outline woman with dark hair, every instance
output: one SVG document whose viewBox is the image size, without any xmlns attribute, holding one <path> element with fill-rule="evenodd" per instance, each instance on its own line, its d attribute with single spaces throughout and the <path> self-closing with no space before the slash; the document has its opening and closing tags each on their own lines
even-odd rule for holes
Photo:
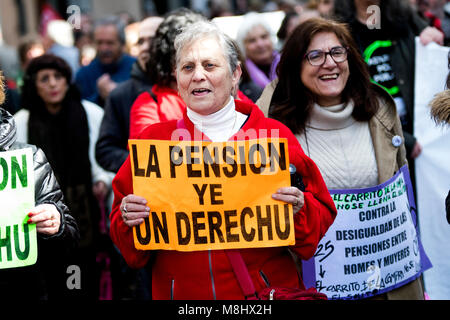
<svg viewBox="0 0 450 320">
<path fill-rule="evenodd" d="M 238 55 L 238 60 L 239 60 L 242 71 L 241 79 L 238 85 L 237 92 L 237 97 L 242 100 L 255 103 L 261 95 L 264 90 L 259 86 L 251 79 L 250 75 L 246 66 L 246 60 L 236 41 L 230 38 L 230 42 L 233 44 Z"/>
<path fill-rule="evenodd" d="M 278 120 L 287 125 L 296 136 L 305 152 L 318 166 L 328 189 L 356 189 L 374 187 L 388 180 L 403 166 L 407 164 L 402 130 L 393 99 L 386 92 L 376 85 L 371 83 L 367 68 L 347 27 L 343 24 L 319 18 L 315 18 L 304 22 L 296 28 L 284 47 L 278 68 L 278 80 L 270 102 L 269 116 Z M 421 281 L 417 279 L 377 297 L 392 299 L 424 299 Z"/>
<path fill-rule="evenodd" d="M 43 151 L 35 146 L 17 142 L 17 127 L 12 115 L 0 107 L 0 156 L 5 152 L 31 148 L 33 156 L 33 163 L 29 166 L 33 169 L 34 179 L 34 195 L 35 207 L 28 211 L 23 212 L 23 216 L 28 218 L 23 224 L 36 224 L 38 254 L 36 262 L 31 265 L 13 268 L 1 268 L 0 273 L 0 292 L 2 292 L 2 298 L 19 301 L 19 299 L 30 301 L 37 300 L 58 299 L 59 289 L 65 285 L 65 279 L 58 278 L 54 271 L 58 272 L 64 257 L 71 254 L 77 246 L 79 239 L 78 225 L 64 202 L 63 195 L 51 166 L 47 160 Z M 5 98 L 3 83 L 3 77 L 0 72 L 0 105 Z M 1 213 L 8 215 L 8 210 Z M 6 236 L 2 234 L 2 241 Z M 6 206 L 3 202 L 2 209 Z"/>
<path fill-rule="evenodd" d="M 33 144 L 41 148 L 45 153 L 54 171 L 62 190 L 67 204 L 78 223 L 80 230 L 80 258 L 86 266 L 82 265 L 83 278 L 82 289 L 90 288 L 97 283 L 93 280 L 95 269 L 95 239 L 98 223 L 100 218 L 98 200 L 104 199 L 112 180 L 112 176 L 99 167 L 94 158 L 94 149 L 103 112 L 100 107 L 92 103 L 81 100 L 79 92 L 71 82 L 71 69 L 63 59 L 50 54 L 46 54 L 32 60 L 25 71 L 24 84 L 22 88 L 22 103 L 24 108 L 14 115 L 18 129 L 17 136 L 18 141 Z"/>
</svg>

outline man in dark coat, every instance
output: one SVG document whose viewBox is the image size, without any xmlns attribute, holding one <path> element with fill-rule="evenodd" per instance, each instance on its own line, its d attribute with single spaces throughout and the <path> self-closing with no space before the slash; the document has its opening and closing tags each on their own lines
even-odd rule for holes
<svg viewBox="0 0 450 320">
<path fill-rule="evenodd" d="M 94 30 L 94 41 L 97 52 L 97 56 L 90 64 L 79 69 L 75 77 L 75 82 L 81 93 L 82 99 L 85 99 L 104 107 L 105 98 L 116 88 L 118 84 L 128 80 L 130 77 L 130 73 L 132 66 L 137 60 L 124 52 L 125 40 L 125 27 L 120 19 L 115 16 L 111 16 L 98 21 Z"/>
<path fill-rule="evenodd" d="M 131 70 L 130 79 L 121 83 L 111 92 L 106 100 L 105 107 L 105 111 L 96 145 L 96 158 L 98 162 L 105 170 L 117 172 L 129 154 L 127 148 L 129 133 L 130 111 L 134 101 L 143 91 L 150 91 L 151 87 L 150 81 L 146 73 L 146 65 L 150 57 L 149 52 L 150 45 L 153 38 L 159 25 L 164 19 L 160 17 L 150 17 L 143 20 L 139 25 L 138 54 L 138 59 L 133 65 Z M 151 292 L 146 269 L 134 270 L 128 267 L 118 252 L 114 251 L 111 257 L 112 261 L 113 294 L 115 299 L 140 299 L 142 300 L 151 298 Z"/>
<path fill-rule="evenodd" d="M 98 162 L 105 170 L 117 172 L 128 155 L 127 145 L 129 134 L 129 129 L 130 111 L 134 101 L 142 92 L 150 90 L 151 85 L 146 72 L 146 64 L 149 58 L 149 51 L 151 39 L 155 34 L 157 28 L 163 19 L 159 17 L 151 17 L 143 20 L 140 24 L 138 46 L 139 50 L 138 59 L 132 68 L 130 79 L 122 83 L 115 89 L 111 93 L 106 100 L 104 117 L 101 125 L 99 137 L 96 146 L 96 158 Z"/>
</svg>

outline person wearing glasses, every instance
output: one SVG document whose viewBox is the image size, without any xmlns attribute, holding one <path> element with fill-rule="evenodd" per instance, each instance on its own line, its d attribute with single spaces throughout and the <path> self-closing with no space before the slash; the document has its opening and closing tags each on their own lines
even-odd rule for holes
<svg viewBox="0 0 450 320">
<path fill-rule="evenodd" d="M 271 85 L 266 88 L 265 98 L 258 101 L 260 107 L 268 110 L 269 116 L 282 122 L 295 134 L 305 152 L 318 166 L 328 189 L 355 189 L 376 186 L 388 180 L 407 162 L 402 129 L 393 98 L 377 85 L 370 82 L 368 70 L 346 25 L 321 18 L 313 18 L 299 25 L 286 43 L 278 67 L 278 80 L 271 95 L 269 93 Z M 384 299 L 424 299 L 424 294 L 419 280 L 415 280 L 397 289 L 374 297 Z"/>
</svg>

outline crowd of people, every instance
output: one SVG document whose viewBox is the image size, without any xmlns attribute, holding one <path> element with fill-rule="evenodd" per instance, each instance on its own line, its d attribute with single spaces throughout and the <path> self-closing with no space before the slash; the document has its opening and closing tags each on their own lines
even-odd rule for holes
<svg viewBox="0 0 450 320">
<path fill-rule="evenodd" d="M 159 16 L 150 16 L 139 21 L 134 52 L 127 47 L 128 22 L 119 16 L 111 16 L 94 22 L 86 20 L 82 30 L 73 30 L 64 20 L 50 22 L 44 39 L 28 39 L 19 45 L 20 67 L 16 77 L 2 80 L 0 119 L 0 152 L 32 147 L 36 207 L 28 212 L 28 224 L 36 224 L 39 250 L 39 261 L 32 266 L 0 270 L 0 289 L 23 298 L 24 286 L 31 299 L 245 299 L 225 250 L 208 250 L 185 252 L 170 250 L 147 251 L 135 249 L 133 229 L 149 218 L 152 202 L 133 191 L 133 166 L 129 154 L 128 139 L 172 140 L 174 131 L 183 128 L 196 140 L 218 142 L 249 139 L 245 132 L 257 132 L 251 138 L 283 138 L 287 139 L 289 160 L 303 180 L 304 188 L 287 184 L 267 196 L 292 206 L 295 242 L 291 247 L 270 247 L 239 249 L 258 292 L 268 286 L 307 289 L 299 271 L 302 262 L 313 257 L 319 243 L 336 218 L 337 212 L 329 191 L 375 187 L 390 179 L 406 164 L 409 168 L 414 188 L 414 160 L 421 155 L 422 145 L 414 135 L 414 37 L 419 36 L 422 43 L 450 44 L 444 5 L 431 7 L 438 1 L 350 0 L 312 0 L 308 1 L 264 1 L 247 13 L 213 0 L 210 17 L 186 8 L 180 8 Z M 376 299 L 401 299 L 422 300 L 426 296 L 421 276 L 387 292 L 372 295 Z M 242 13 L 243 18 L 234 40 L 218 27 L 211 18 Z M 282 9 L 285 17 L 276 33 L 258 11 Z M 74 290 L 67 287 L 67 266 L 78 265 L 81 270 L 81 286 Z M 379 6 L 381 23 L 379 28 L 368 28 L 370 5 Z M 448 103 L 441 102 L 440 119 L 448 123 Z M 380 60 L 390 71 L 390 78 L 380 76 Z M 447 220 L 450 215 L 447 202 Z"/>
</svg>

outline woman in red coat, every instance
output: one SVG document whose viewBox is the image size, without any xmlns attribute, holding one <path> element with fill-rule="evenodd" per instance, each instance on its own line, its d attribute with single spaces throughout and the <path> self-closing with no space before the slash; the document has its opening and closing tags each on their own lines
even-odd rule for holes
<svg viewBox="0 0 450 320">
<path fill-rule="evenodd" d="M 181 126 L 189 132 L 194 139 L 214 142 L 268 137 L 277 131 L 277 137 L 288 139 L 289 160 L 302 176 L 306 187 L 304 193 L 295 187 L 287 186 L 275 191 L 271 198 L 293 205 L 294 216 L 295 244 L 289 248 L 301 259 L 308 259 L 313 256 L 319 241 L 335 218 L 336 210 L 316 165 L 303 152 L 297 140 L 287 127 L 275 120 L 266 118 L 256 105 L 233 99 L 232 92 L 239 80 L 241 71 L 234 48 L 228 38 L 212 23 L 204 21 L 189 26 L 176 38 L 175 45 L 177 49 L 176 71 L 178 92 L 187 106 L 182 119 L 155 124 L 144 129 L 139 138 L 144 139 L 171 140 L 172 133 Z M 150 251 L 136 250 L 133 240 L 133 227 L 139 225 L 148 217 L 151 205 L 143 197 L 133 194 L 132 172 L 129 157 L 118 173 L 113 183 L 115 197 L 111 217 L 111 237 L 130 266 L 138 268 L 146 264 L 151 257 L 154 261 L 152 272 L 153 299 L 245 299 L 244 295 L 232 269 L 225 250 L 215 250 L 184 252 L 168 250 Z M 239 249 L 257 291 L 269 286 L 305 288 L 297 273 L 296 265 L 286 247 Z"/>
</svg>

